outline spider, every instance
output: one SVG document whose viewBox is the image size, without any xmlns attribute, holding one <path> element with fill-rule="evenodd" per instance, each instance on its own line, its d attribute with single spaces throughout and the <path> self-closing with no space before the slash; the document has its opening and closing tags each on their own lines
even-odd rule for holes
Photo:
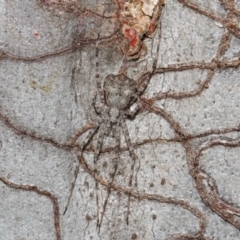
<svg viewBox="0 0 240 240">
<path fill-rule="evenodd" d="M 132 185 L 134 172 L 134 168 L 137 157 L 135 154 L 133 146 L 131 142 L 129 132 L 126 123 L 126 119 L 133 119 L 140 108 L 140 97 L 144 92 L 147 87 L 152 75 L 153 75 L 157 65 L 157 58 L 159 54 L 159 47 L 160 31 L 158 31 L 158 37 L 156 49 L 152 49 L 152 53 L 156 54 L 154 58 L 153 57 L 152 69 L 142 74 L 136 81 L 130 78 L 125 74 L 127 57 L 124 56 L 122 64 L 118 74 L 111 74 L 106 77 L 103 83 L 103 87 L 101 86 L 101 82 L 97 80 L 97 88 L 98 90 L 93 99 L 92 105 L 96 113 L 100 118 L 95 124 L 80 147 L 78 147 L 77 155 L 79 160 L 79 162 L 74 172 L 74 178 L 70 189 L 70 193 L 63 214 L 66 213 L 71 198 L 78 174 L 83 152 L 86 147 L 91 144 L 93 137 L 97 134 L 97 145 L 94 150 L 94 156 L 93 160 L 94 166 L 94 173 L 96 193 L 97 217 L 97 228 L 99 232 L 107 204 L 111 191 L 112 186 L 117 170 L 120 157 L 120 140 L 121 132 L 122 130 L 130 156 L 132 160 L 131 171 L 128 184 L 129 188 L 128 201 L 128 206 L 126 218 L 127 225 L 128 221 L 130 204 L 130 193 Z M 107 195 L 103 204 L 103 210 L 99 219 L 98 188 L 98 182 L 96 177 L 97 173 L 97 163 L 101 150 L 104 137 L 108 136 L 112 133 L 113 138 L 115 139 L 114 152 L 116 157 L 113 161 L 113 171 L 111 175 L 111 179 L 108 184 L 107 189 Z M 98 94 L 101 106 L 97 106 L 97 98 Z M 133 111 L 131 108 L 136 102 L 136 107 Z M 98 48 L 96 48 L 96 58 L 98 55 Z M 98 67 L 98 63 L 97 61 L 96 67 Z M 97 79 L 100 76 L 96 75 Z"/>
<path fill-rule="evenodd" d="M 139 109 L 139 98 L 146 88 L 149 82 L 151 76 L 151 72 L 147 72 L 140 77 L 138 82 L 128 77 L 124 73 L 116 74 L 118 75 L 111 74 L 106 77 L 102 89 L 100 82 L 97 83 L 98 90 L 97 94 L 95 94 L 92 105 L 97 115 L 100 116 L 100 120 L 95 124 L 83 143 L 80 149 L 80 153 L 79 157 L 82 157 L 82 152 L 90 143 L 93 137 L 98 133 L 97 140 L 97 145 L 94 154 L 94 177 L 97 172 L 97 163 L 100 153 L 104 137 L 111 134 L 115 140 L 114 153 L 117 157 L 113 160 L 114 170 L 113 168 L 112 178 L 108 185 L 107 196 L 103 205 L 103 211 L 100 218 L 97 219 L 97 228 L 100 229 L 103 217 L 111 190 L 111 186 L 114 180 L 115 175 L 117 171 L 119 159 L 120 135 L 122 130 L 132 161 L 131 168 L 131 174 L 129 180 L 129 187 L 132 187 L 132 182 L 134 170 L 134 166 L 137 158 L 134 151 L 130 138 L 128 129 L 125 121 L 127 118 L 132 119 L 136 114 Z M 64 211 L 64 215 L 66 213 L 74 187 L 79 169 L 79 164 L 74 173 L 74 180 L 71 187 L 69 197 Z M 101 106 L 97 106 L 97 95 L 99 95 Z M 134 110 L 130 110 L 130 107 L 137 102 L 137 106 Z M 97 216 L 99 216 L 98 203 L 98 193 L 97 196 Z M 98 183 L 95 177 L 96 191 L 98 191 Z M 129 207 L 128 203 L 128 212 L 126 220 L 128 224 Z M 130 194 L 128 197 L 128 201 L 130 201 Z"/>
</svg>

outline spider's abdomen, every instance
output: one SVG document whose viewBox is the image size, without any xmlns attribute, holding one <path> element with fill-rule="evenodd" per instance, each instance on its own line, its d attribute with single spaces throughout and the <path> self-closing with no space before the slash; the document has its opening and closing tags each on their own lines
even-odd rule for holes
<svg viewBox="0 0 240 240">
<path fill-rule="evenodd" d="M 132 79 L 128 78 L 127 76 L 123 74 L 118 74 L 120 75 L 108 75 L 105 80 L 104 85 L 104 93 L 106 104 L 110 107 L 114 107 L 120 110 L 128 107 L 134 97 L 137 90 L 137 86 L 136 82 Z"/>
</svg>

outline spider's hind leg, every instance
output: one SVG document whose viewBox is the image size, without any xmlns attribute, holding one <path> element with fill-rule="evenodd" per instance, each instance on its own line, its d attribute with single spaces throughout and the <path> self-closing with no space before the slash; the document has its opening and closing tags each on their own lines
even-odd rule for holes
<svg viewBox="0 0 240 240">
<path fill-rule="evenodd" d="M 119 154 L 120 138 L 120 130 L 119 125 L 113 125 L 112 130 L 112 134 L 115 139 L 114 153 L 116 157 L 113 161 L 114 161 L 114 166 L 113 173 L 111 175 L 111 180 L 108 184 L 107 189 L 107 195 L 104 202 L 103 207 L 103 212 L 102 210 L 100 221 L 98 227 L 99 232 L 102 223 L 103 217 L 105 212 L 109 197 L 111 193 L 111 187 L 112 185 L 117 171 L 119 158 Z"/>
<path fill-rule="evenodd" d="M 129 180 L 129 189 L 128 202 L 128 206 L 126 220 L 128 225 L 130 210 L 130 191 L 133 185 L 133 181 L 134 169 L 135 163 L 137 159 L 137 156 L 135 154 L 130 138 L 129 132 L 127 126 L 125 122 L 123 122 L 122 125 L 122 127 L 124 135 L 127 145 L 130 155 L 133 161 L 132 160 L 131 170 L 131 174 Z"/>
<path fill-rule="evenodd" d="M 92 131 L 90 131 L 82 145 L 80 149 L 80 151 L 75 151 L 77 152 L 77 156 L 79 161 L 77 167 L 75 169 L 74 173 L 74 177 L 71 185 L 70 192 L 65 209 L 64 210 L 63 215 L 65 214 L 69 205 L 70 201 L 75 185 L 77 177 L 79 172 L 81 157 L 82 157 L 82 153 L 85 148 L 89 143 L 98 130 L 100 126 L 101 125 L 95 125 Z"/>
<path fill-rule="evenodd" d="M 97 164 L 98 158 L 100 154 L 101 149 L 104 137 L 108 122 L 104 122 L 100 127 L 100 128 L 97 140 L 97 146 L 94 152 L 94 160 L 93 158 L 94 166 L 94 176 L 95 182 L 96 196 L 97 214 L 97 228 L 100 229 L 99 226 L 100 222 L 99 217 L 99 205 L 98 190 L 99 190 L 97 178 L 96 179 L 97 171 Z"/>
</svg>

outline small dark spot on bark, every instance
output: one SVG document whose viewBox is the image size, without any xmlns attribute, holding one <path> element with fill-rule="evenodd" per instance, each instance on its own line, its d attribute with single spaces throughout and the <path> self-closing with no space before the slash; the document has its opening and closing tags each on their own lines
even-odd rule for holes
<svg viewBox="0 0 240 240">
<path fill-rule="evenodd" d="M 133 232 L 131 240 L 132 239 L 137 239 L 137 235 L 138 234 L 134 233 Z"/>
<path fill-rule="evenodd" d="M 155 220 L 156 220 L 157 216 L 156 214 L 152 214 L 152 219 Z"/>
<path fill-rule="evenodd" d="M 89 221 L 93 219 L 90 215 L 87 214 L 85 218 L 88 222 Z"/>
<path fill-rule="evenodd" d="M 164 178 L 162 178 L 161 183 L 161 185 L 165 185 L 166 181 L 166 179 Z"/>
<path fill-rule="evenodd" d="M 152 183 L 150 183 L 150 187 L 154 187 L 154 184 Z"/>
</svg>

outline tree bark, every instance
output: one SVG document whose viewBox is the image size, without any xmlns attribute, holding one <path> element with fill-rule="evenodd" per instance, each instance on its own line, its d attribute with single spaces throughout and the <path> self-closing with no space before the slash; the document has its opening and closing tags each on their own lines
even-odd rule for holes
<svg viewBox="0 0 240 240">
<path fill-rule="evenodd" d="M 240 42 L 240 4 L 233 1 L 188 1 L 184 0 L 160 2 L 158 16 L 149 16 L 154 26 L 138 24 L 143 15 L 152 13 L 151 8 L 139 13 L 137 8 L 128 12 L 141 17 L 131 23 L 137 33 L 133 38 L 123 26 L 127 17 L 123 14 L 125 1 L 96 1 L 36 0 L 8 1 L 0 0 L 0 7 L 0 77 L 0 235 L 2 239 L 137 239 L 240 239 L 240 170 L 239 106 Z M 104 139 L 96 165 L 93 160 L 99 139 L 97 132 L 87 143 L 87 135 L 103 120 L 95 111 L 92 105 L 95 94 L 103 87 L 105 78 L 110 74 L 116 75 L 122 72 L 134 81 L 142 91 L 135 103 L 128 106 L 129 111 L 140 107 L 134 117 L 129 117 L 121 122 L 116 174 L 113 179 L 115 159 L 114 144 L 116 135 L 106 126 Z M 79 166 L 79 171 L 67 211 L 63 214 L 69 195 L 74 176 Z M 130 137 L 130 144 L 126 138 L 125 121 Z M 97 229 L 97 221 L 102 218 L 101 227 Z M 133 171 L 132 186 L 128 185 Z M 100 94 L 95 99 L 100 106 Z M 143 81 L 146 73 L 150 81 Z M 153 5 L 158 1 L 147 1 Z M 99 210 L 95 198 L 98 197 Z M 133 170 L 134 157 L 135 153 L 136 159 Z M 132 145 L 134 153 L 130 151 Z"/>
</svg>

